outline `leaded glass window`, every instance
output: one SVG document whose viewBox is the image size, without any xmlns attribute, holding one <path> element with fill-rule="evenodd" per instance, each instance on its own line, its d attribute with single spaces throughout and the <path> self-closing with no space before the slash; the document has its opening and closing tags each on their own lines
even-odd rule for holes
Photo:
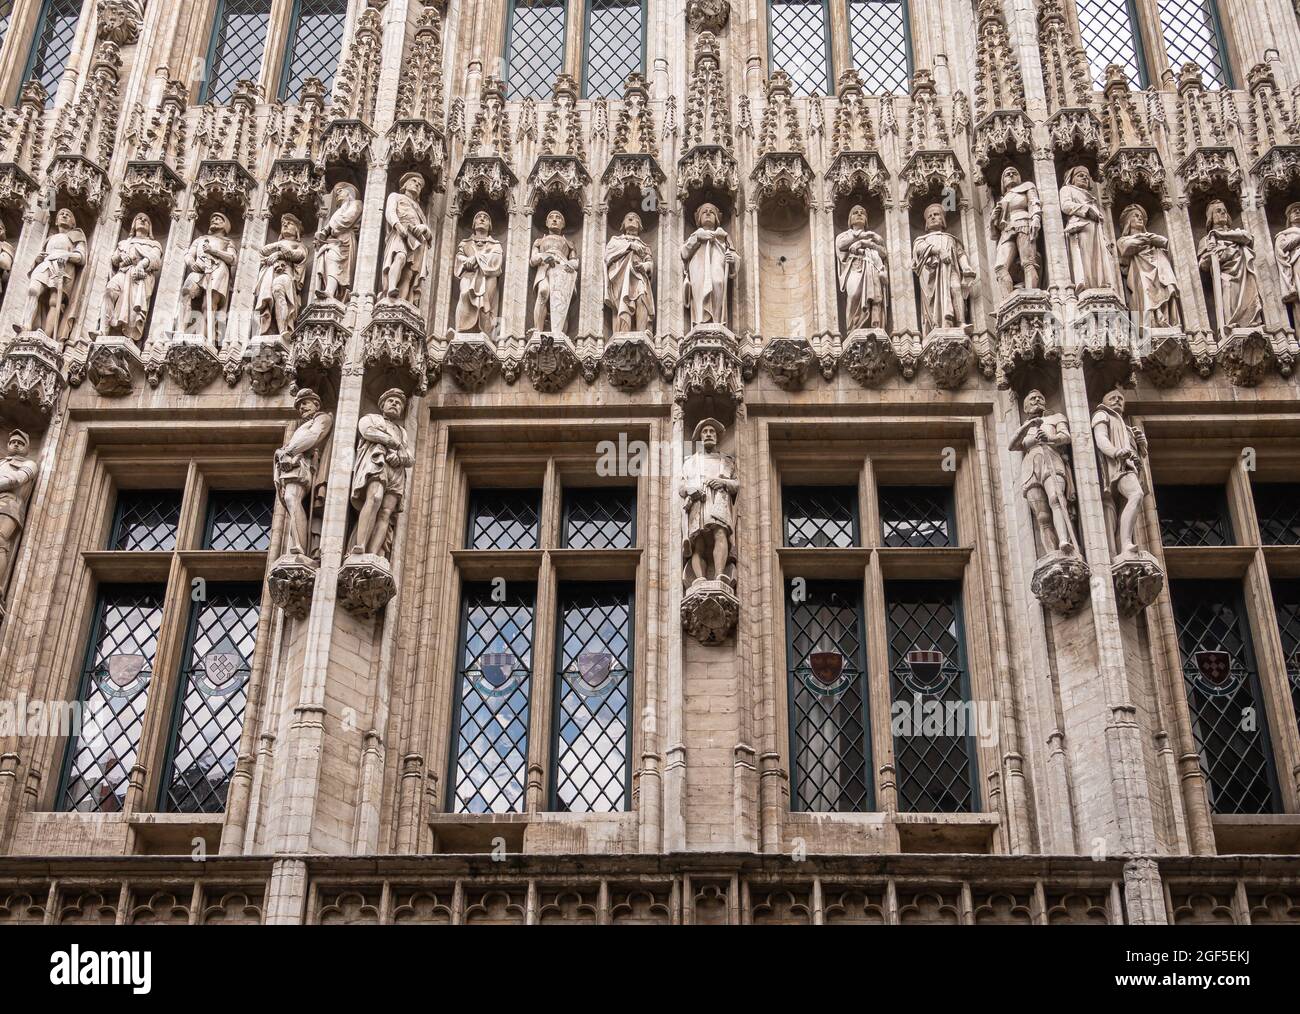
<svg viewBox="0 0 1300 1014">
<path fill-rule="evenodd" d="M 1273 580 L 1272 585 L 1275 609 L 1284 656 L 1286 673 L 1294 712 L 1300 729 L 1300 580 Z"/>
<path fill-rule="evenodd" d="M 169 552 L 175 549 L 181 509 L 181 492 L 171 490 L 124 490 L 119 493 L 113 530 L 109 545 L 111 550 L 134 551 L 158 551 Z"/>
<path fill-rule="evenodd" d="M 164 589 L 158 586 L 115 585 L 101 587 L 95 609 L 86 658 L 77 698 L 79 726 L 72 730 L 59 796 L 58 809 L 88 812 L 119 812 L 124 804 L 130 772 L 135 765 L 152 678 L 152 668 L 162 616 Z"/>
<path fill-rule="evenodd" d="M 883 544 L 888 547 L 945 547 L 955 545 L 951 490 L 945 487 L 881 487 L 880 492 L 880 510 L 882 525 Z"/>
<path fill-rule="evenodd" d="M 563 544 L 565 548 L 584 549 L 626 549 L 635 546 L 635 495 L 632 489 L 608 488 L 566 489 L 564 503 Z"/>
<path fill-rule="evenodd" d="M 802 599 L 787 604 L 787 637 L 792 803 L 795 810 L 818 812 L 861 812 L 873 809 L 869 709 L 860 586 L 828 582 L 808 582 Z"/>
<path fill-rule="evenodd" d="M 1194 62 L 1202 68 L 1204 85 L 1210 88 L 1227 88 L 1233 85 L 1223 47 L 1223 39 L 1215 0 L 1159 0 L 1161 27 L 1169 63 L 1176 75 L 1185 63 Z"/>
<path fill-rule="evenodd" d="M 790 77 L 795 94 L 828 94 L 831 90 L 831 72 L 829 18 L 826 0 L 769 0 L 769 52 L 771 70 L 784 70 Z"/>
<path fill-rule="evenodd" d="M 1274 812 L 1275 781 L 1265 713 L 1240 586 L 1216 582 L 1182 581 L 1170 585 L 1193 735 L 1207 783 L 1213 812 L 1222 814 Z"/>
<path fill-rule="evenodd" d="M 553 810 L 572 812 L 618 812 L 628 809 L 631 776 L 632 598 L 631 585 L 589 586 L 575 584 L 560 587 L 554 730 Z"/>
<path fill-rule="evenodd" d="M 539 545 L 540 511 L 540 492 L 536 490 L 515 490 L 484 489 L 475 491 L 471 499 L 468 533 L 468 549 L 536 549 Z"/>
<path fill-rule="evenodd" d="M 785 543 L 791 547 L 828 547 L 845 548 L 859 545 L 857 490 L 852 487 L 788 487 L 783 492 Z"/>
<path fill-rule="evenodd" d="M 525 803 L 535 590 L 511 581 L 503 593 L 491 584 L 466 584 L 463 593 L 456 707 L 453 723 L 451 809 L 463 813 L 491 813 L 522 812 Z"/>
<path fill-rule="evenodd" d="M 1300 486 L 1292 484 L 1252 484 L 1262 544 L 1267 545 L 1300 545 Z"/>
<path fill-rule="evenodd" d="M 1219 546 L 1232 544 L 1233 538 L 1223 486 L 1158 486 L 1156 494 L 1162 541 L 1165 546 Z"/>
<path fill-rule="evenodd" d="M 209 52 L 201 101 L 224 105 L 232 98 L 238 80 L 259 80 L 271 14 L 271 0 L 219 0 Z"/>
<path fill-rule="evenodd" d="M 511 0 L 506 56 L 506 82 L 511 99 L 551 97 L 556 78 L 564 71 L 565 56 L 566 0 Z"/>
<path fill-rule="evenodd" d="M 268 491 L 215 491 L 210 494 L 203 548 L 210 550 L 237 552 L 265 551 L 269 548 L 271 525 L 274 506 L 273 495 Z"/>
<path fill-rule="evenodd" d="M 258 585 L 208 583 L 204 599 L 192 605 L 185 662 L 178 681 L 178 696 L 162 786 L 161 810 L 175 812 L 223 812 L 237 759 L 260 611 L 261 589 Z"/>
<path fill-rule="evenodd" d="M 912 71 L 912 55 L 908 0 L 848 0 L 848 19 L 850 47 L 854 66 L 862 78 L 866 91 L 873 93 L 908 93 Z"/>
<path fill-rule="evenodd" d="M 945 582 L 890 582 L 885 585 L 888 643 L 891 671 L 891 716 L 900 812 L 972 812 L 978 810 L 975 746 L 980 712 L 971 703 L 958 588 Z"/>
<path fill-rule="evenodd" d="M 1133 0 L 1076 0 L 1080 34 L 1094 81 L 1099 87 L 1104 85 L 1108 66 L 1114 64 L 1123 68 L 1130 82 L 1136 86 L 1144 86 L 1146 79 Z"/>
<path fill-rule="evenodd" d="M 644 35 L 644 0 L 587 0 L 587 23 L 585 35 L 584 86 L 586 97 L 622 97 L 624 81 L 630 73 L 643 71 Z"/>
<path fill-rule="evenodd" d="M 14 5 L 14 0 L 0 0 L 0 45 L 2 45 L 11 21 Z"/>
<path fill-rule="evenodd" d="M 40 11 L 23 81 L 35 79 L 45 87 L 48 96 L 47 107 L 53 106 L 58 86 L 70 54 L 80 13 L 81 0 L 44 0 Z"/>
<path fill-rule="evenodd" d="M 298 97 L 304 81 L 310 77 L 316 77 L 322 82 L 328 95 L 337 67 L 342 44 L 347 10 L 347 0 L 295 0 L 288 37 L 288 47 L 280 90 L 281 99 L 292 99 Z"/>
</svg>

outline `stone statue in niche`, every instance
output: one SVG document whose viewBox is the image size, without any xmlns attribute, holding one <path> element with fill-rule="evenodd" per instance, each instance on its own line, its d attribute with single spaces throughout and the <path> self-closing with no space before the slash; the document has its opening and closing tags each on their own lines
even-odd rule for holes
<svg viewBox="0 0 1300 1014">
<path fill-rule="evenodd" d="M 301 222 L 293 213 L 281 216 L 279 240 L 262 246 L 260 253 L 261 262 L 256 283 L 254 307 L 259 317 L 260 334 L 290 334 L 295 327 L 300 308 L 302 285 L 305 276 L 308 248 L 302 240 L 303 227 Z"/>
<path fill-rule="evenodd" d="M 960 239 L 947 232 L 947 217 L 945 207 L 936 203 L 926 208 L 924 215 L 926 232 L 914 241 L 912 268 L 918 279 L 920 289 L 923 333 L 928 334 L 937 329 L 958 328 L 966 326 L 966 301 L 977 276 Z"/>
<path fill-rule="evenodd" d="M 1038 189 L 1034 183 L 1023 181 L 1019 170 L 1014 166 L 1008 166 L 1003 172 L 1001 180 L 1001 197 L 994 208 L 992 228 L 998 237 L 995 272 L 1003 298 L 1010 296 L 1016 289 L 1013 270 L 1018 263 L 1021 270 L 1024 289 L 1034 290 L 1039 288 L 1039 258 L 1037 242 L 1042 226 L 1042 205 Z"/>
<path fill-rule="evenodd" d="M 359 227 L 363 206 L 357 187 L 348 182 L 339 182 L 333 187 L 328 216 L 316 233 L 316 248 L 312 271 L 311 291 L 314 299 L 345 302 L 351 292 Z"/>
<path fill-rule="evenodd" d="M 385 207 L 385 219 L 388 229 L 382 257 L 382 284 L 386 298 L 408 303 L 416 307 L 420 305 L 423 282 L 430 269 L 430 245 L 434 235 L 428 226 L 421 199 L 425 184 L 424 177 L 418 172 L 408 172 L 400 178 L 398 190 L 388 196 Z"/>
<path fill-rule="evenodd" d="M 563 233 L 567 222 L 559 210 L 551 210 L 546 217 L 547 234 L 534 241 L 529 263 L 536 271 L 533 286 L 535 290 L 533 324 L 536 331 L 564 334 L 570 306 L 576 287 L 579 263 L 576 248 Z"/>
<path fill-rule="evenodd" d="M 886 321 L 889 292 L 885 244 L 879 235 L 867 228 L 868 216 L 864 206 L 855 205 L 848 214 L 848 228 L 838 235 L 835 242 L 839 287 L 844 296 L 845 319 L 848 331 L 863 329 L 883 329 Z"/>
<path fill-rule="evenodd" d="M 221 211 L 210 215 L 207 233 L 196 238 L 191 244 L 186 254 L 186 274 L 182 287 L 182 294 L 190 311 L 199 313 L 198 327 L 192 329 L 188 324 L 184 330 L 200 334 L 214 345 L 219 343 L 220 335 L 218 315 L 223 313 L 228 303 L 234 266 L 238 255 L 237 245 L 229 238 L 231 220 Z"/>
<path fill-rule="evenodd" d="M 1076 293 L 1082 293 L 1088 290 L 1112 287 L 1111 264 L 1103 224 L 1103 209 L 1093 190 L 1093 183 L 1089 169 L 1083 165 L 1073 167 L 1066 175 L 1066 183 L 1059 190 L 1062 211 L 1067 253 Z"/>
<path fill-rule="evenodd" d="M 1257 327 L 1263 324 L 1262 302 L 1255 267 L 1254 239 L 1246 229 L 1233 227 L 1231 216 L 1224 201 L 1215 199 L 1206 208 L 1206 234 L 1198 247 L 1198 262 L 1202 271 L 1210 275 L 1219 331 Z"/>
<path fill-rule="evenodd" d="M 1300 203 L 1292 203 L 1286 209 L 1285 214 L 1286 228 L 1279 233 L 1275 242 L 1275 254 L 1280 276 L 1284 301 L 1294 304 L 1300 303 Z"/>
<path fill-rule="evenodd" d="M 726 428 L 716 419 L 707 418 L 697 424 L 692 437 L 696 450 L 685 458 L 678 494 L 683 501 L 683 554 L 685 562 L 683 580 L 687 589 L 699 581 L 721 582 L 734 586 L 734 578 L 727 569 L 735 563 L 734 531 L 735 523 L 735 501 L 739 488 L 735 458 L 718 451 L 718 443 Z"/>
<path fill-rule="evenodd" d="M 496 327 L 499 281 L 503 271 L 504 259 L 504 247 L 492 234 L 493 223 L 487 211 L 479 210 L 473 217 L 472 234 L 460 243 L 455 254 L 454 272 L 459 281 L 459 290 L 455 316 L 456 331 L 464 333 L 479 332 L 490 336 Z"/>
<path fill-rule="evenodd" d="M 30 442 L 28 435 L 20 429 L 14 429 L 9 435 L 7 456 L 0 460 L 0 591 L 3 591 L 16 547 L 24 526 L 28 504 L 37 473 L 37 465 L 27 454 Z"/>
<path fill-rule="evenodd" d="M 329 465 L 328 449 L 333 426 L 333 415 L 322 410 L 321 398 L 310 388 L 301 388 L 295 397 L 295 405 L 300 415 L 300 425 L 274 455 L 274 481 L 276 492 L 288 515 L 287 538 L 287 554 L 309 558 L 311 518 L 323 505 Z"/>
<path fill-rule="evenodd" d="M 150 305 L 163 255 L 162 246 L 153 238 L 152 223 L 148 215 L 142 212 L 134 216 L 129 235 L 120 240 L 110 260 L 112 273 L 105 290 L 102 321 L 105 334 L 127 337 L 138 343 L 143 340 Z"/>
<path fill-rule="evenodd" d="M 648 332 L 654 316 L 653 273 L 653 259 L 650 249 L 641 238 L 642 220 L 637 212 L 628 212 L 623 218 L 620 234 L 609 238 L 605 250 L 605 262 L 607 281 L 606 303 L 613 312 L 613 333 Z"/>
<path fill-rule="evenodd" d="M 728 291 L 730 282 L 738 270 L 739 258 L 725 230 L 721 228 L 721 213 L 715 205 L 706 202 L 697 209 L 694 219 L 697 228 L 684 242 L 681 253 L 684 264 L 684 300 L 690 327 L 713 324 L 727 326 Z"/>
<path fill-rule="evenodd" d="M 1075 498 L 1073 479 L 1061 449 L 1070 446 L 1071 437 L 1065 417 L 1060 414 L 1046 415 L 1046 399 L 1040 391 L 1032 390 L 1026 397 L 1023 404 L 1026 419 L 1012 439 L 1009 448 L 1024 454 L 1021 472 L 1021 488 L 1033 514 L 1042 552 L 1073 554 L 1077 544 L 1070 515 L 1070 507 Z"/>
<path fill-rule="evenodd" d="M 1141 478 L 1141 462 L 1148 452 L 1144 433 L 1128 425 L 1125 416 L 1125 397 L 1118 389 L 1107 394 L 1092 416 L 1091 424 L 1099 461 L 1103 499 L 1107 508 L 1115 553 L 1119 556 L 1130 556 L 1137 551 L 1136 524 L 1145 494 Z M 1117 504 L 1120 508 L 1117 521 L 1115 516 Z"/>
<path fill-rule="evenodd" d="M 406 412 L 406 394 L 395 387 L 385 392 L 379 399 L 380 412 L 365 415 L 358 421 L 358 443 L 351 487 L 351 502 L 358 512 L 358 519 L 350 541 L 349 555 L 386 556 L 391 530 L 405 494 L 407 471 L 415 462 L 408 446 L 406 430 L 400 423 Z"/>
<path fill-rule="evenodd" d="M 4 223 L 0 220 L 0 299 L 2 299 L 7 287 L 13 263 L 14 247 L 7 239 L 7 233 Z"/>
<path fill-rule="evenodd" d="M 73 305 L 88 253 L 88 243 L 84 232 L 78 227 L 73 212 L 66 207 L 57 212 L 55 220 L 56 230 L 46 240 L 40 256 L 30 275 L 27 305 L 24 317 L 26 330 L 43 330 L 48 338 L 62 340 L 67 323 L 67 312 Z"/>
<path fill-rule="evenodd" d="M 1141 323 L 1156 328 L 1173 328 L 1182 326 L 1181 295 L 1167 237 L 1148 231 L 1148 213 L 1141 205 L 1132 204 L 1121 213 L 1121 234 L 1117 241 L 1119 264 L 1127 283 L 1130 305 Z"/>
</svg>

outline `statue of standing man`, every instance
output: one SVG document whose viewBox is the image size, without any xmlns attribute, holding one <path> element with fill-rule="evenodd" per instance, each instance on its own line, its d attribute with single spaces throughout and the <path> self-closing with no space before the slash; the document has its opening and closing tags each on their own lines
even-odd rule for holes
<svg viewBox="0 0 1300 1014">
<path fill-rule="evenodd" d="M 866 209 L 861 205 L 855 205 L 848 214 L 848 228 L 838 235 L 835 242 L 839 286 L 845 297 L 844 312 L 848 332 L 863 329 L 882 329 L 885 324 L 888 305 L 888 273 L 885 262 L 885 245 L 879 234 L 867 229 L 868 217 Z"/>
<path fill-rule="evenodd" d="M 924 215 L 926 232 L 915 240 L 913 248 L 913 270 L 918 278 L 921 296 L 923 335 L 937 329 L 963 327 L 966 323 L 966 301 L 977 276 L 960 239 L 947 232 L 946 211 L 942 205 L 935 203 L 926 208 Z"/>
<path fill-rule="evenodd" d="M 684 242 L 681 253 L 684 264 L 685 304 L 690 327 L 711 324 L 728 326 L 728 292 L 730 280 L 735 276 L 739 265 L 739 258 L 725 230 L 721 228 L 720 210 L 709 202 L 698 207 L 694 217 L 697 228 Z"/>
<path fill-rule="evenodd" d="M 28 455 L 29 436 L 19 428 L 9 434 L 7 456 L 0 460 L 0 593 L 3 591 L 15 550 L 24 526 L 28 503 L 37 473 L 37 465 Z"/>
<path fill-rule="evenodd" d="M 454 273 L 459 280 L 459 292 L 455 315 L 455 325 L 458 332 L 478 332 L 490 336 L 495 329 L 497 316 L 499 279 L 503 272 L 504 258 L 503 246 L 492 234 L 492 221 L 487 211 L 479 210 L 473 217 L 472 234 L 458 245 L 454 263 Z"/>
<path fill-rule="evenodd" d="M 683 554 L 685 561 L 683 580 L 687 588 L 698 581 L 711 580 L 734 584 L 734 578 L 728 575 L 728 567 L 736 561 L 734 541 L 735 501 L 739 488 L 735 458 L 718 451 L 718 443 L 726 428 L 716 419 L 707 418 L 697 424 L 692 439 L 697 449 L 685 458 L 678 493 L 683 502 Z"/>
<path fill-rule="evenodd" d="M 207 234 L 197 237 L 191 244 L 186 254 L 185 264 L 187 272 L 182 286 L 182 294 L 192 312 L 197 301 L 200 305 L 202 334 L 210 343 L 217 344 L 219 337 L 217 315 L 223 311 L 228 303 L 234 266 L 237 258 L 237 245 L 228 237 L 232 227 L 229 218 L 219 210 L 210 216 Z"/>
<path fill-rule="evenodd" d="M 1039 536 L 1040 554 L 1057 552 L 1074 554 L 1077 543 L 1070 515 L 1070 506 L 1075 498 L 1073 479 L 1061 449 L 1069 446 L 1071 438 L 1065 417 L 1060 414 L 1046 415 L 1046 399 L 1040 391 L 1032 390 L 1025 398 L 1023 408 L 1027 418 L 1010 442 L 1010 450 L 1024 453 L 1021 471 L 1021 489 L 1029 504 Z"/>
<path fill-rule="evenodd" d="M 1039 258 L 1037 242 L 1042 226 L 1042 204 L 1038 189 L 1033 182 L 1024 182 L 1016 166 L 1008 166 L 1003 173 L 1001 181 L 1001 196 L 994 209 L 992 229 L 999 236 L 995 266 L 995 274 L 1005 299 L 1016 290 L 1013 271 L 1017 263 L 1021 270 L 1024 288 L 1033 290 L 1039 287 Z"/>
<path fill-rule="evenodd" d="M 27 330 L 43 329 L 47 337 L 57 341 L 62 340 L 68 311 L 72 308 L 77 288 L 88 254 L 87 238 L 78 225 L 71 209 L 62 208 L 55 215 L 56 230 L 47 238 L 40 257 L 30 274 L 26 320 Z"/>
<path fill-rule="evenodd" d="M 647 332 L 654 314 L 653 275 L 653 261 L 650 249 L 641 238 L 642 220 L 636 212 L 629 212 L 624 216 L 620 234 L 610 238 L 605 247 L 605 261 L 607 280 L 606 303 L 613 311 L 613 330 L 616 334 L 634 331 Z"/>
<path fill-rule="evenodd" d="M 1145 434 L 1129 425 L 1125 417 L 1125 397 L 1117 388 L 1107 394 L 1092 416 L 1091 424 L 1099 461 L 1103 499 L 1112 534 L 1113 550 L 1119 558 L 1137 553 L 1136 525 L 1145 494 L 1141 478 L 1141 462 L 1148 452 Z M 1116 521 L 1117 501 L 1119 512 Z"/>
<path fill-rule="evenodd" d="M 536 271 L 534 281 L 535 297 L 533 315 L 534 329 L 539 332 L 565 333 L 570 305 L 576 287 L 579 262 L 574 244 L 563 234 L 566 224 L 563 214 L 558 210 L 551 210 L 546 217 L 547 233 L 534 242 L 529 262 Z"/>
<path fill-rule="evenodd" d="M 150 304 L 163 255 L 162 246 L 153 238 L 151 219 L 142 211 L 133 217 L 130 234 L 119 242 L 110 260 L 112 273 L 105 290 L 102 324 L 105 334 L 125 336 L 138 343 L 143 340 Z"/>
<path fill-rule="evenodd" d="M 406 412 L 406 395 L 395 387 L 385 392 L 379 399 L 380 412 L 364 415 L 358 423 L 358 443 L 351 489 L 351 503 L 358 512 L 358 519 L 352 535 L 350 554 L 385 555 L 391 529 L 405 494 L 407 469 L 413 465 L 414 459 L 408 447 L 406 431 L 400 421 Z"/>
<path fill-rule="evenodd" d="M 317 246 L 312 271 L 311 291 L 314 298 L 341 302 L 346 301 L 351 291 L 359 226 L 363 205 L 356 186 L 341 180 L 332 190 L 329 214 L 325 222 L 316 233 Z"/>
<path fill-rule="evenodd" d="M 386 298 L 406 302 L 416 307 L 420 305 L 422 283 L 430 268 L 430 245 L 434 235 L 428 226 L 421 200 L 425 182 L 421 173 L 408 172 L 399 180 L 399 189 L 388 196 L 385 208 L 385 221 L 388 228 L 382 259 L 382 284 Z"/>
<path fill-rule="evenodd" d="M 287 553 L 298 556 L 309 556 L 311 514 L 323 506 L 323 495 L 328 476 L 329 462 L 328 448 L 333 426 L 333 415 L 323 411 L 320 397 L 311 389 L 301 388 L 294 399 L 301 422 L 283 446 L 275 452 L 273 469 L 275 489 L 288 514 Z"/>
<path fill-rule="evenodd" d="M 1234 227 L 1226 203 L 1217 199 L 1210 202 L 1206 210 L 1206 234 L 1199 245 L 1198 262 L 1201 270 L 1210 274 L 1218 326 L 1219 331 L 1256 327 L 1263 323 L 1263 309 L 1255 265 L 1254 238 L 1247 229 Z"/>
</svg>

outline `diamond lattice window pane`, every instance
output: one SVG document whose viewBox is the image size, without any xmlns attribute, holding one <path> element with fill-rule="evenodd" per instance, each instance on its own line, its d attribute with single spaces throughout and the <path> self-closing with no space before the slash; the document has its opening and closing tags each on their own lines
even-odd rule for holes
<svg viewBox="0 0 1300 1014">
<path fill-rule="evenodd" d="M 172 812 L 223 812 L 237 760 L 260 610 L 261 588 L 255 585 L 228 585 L 209 583 L 205 600 L 192 606 L 191 639 L 186 666 L 181 675 L 183 696 L 174 719 L 174 738 L 168 767 L 164 774 L 163 809 Z"/>
<path fill-rule="evenodd" d="M 273 495 L 268 491 L 218 491 L 210 494 L 204 545 L 205 549 L 236 552 L 253 551 L 267 551 L 270 543 L 270 533 L 274 504 Z"/>
<path fill-rule="evenodd" d="M 11 22 L 14 6 L 14 0 L 0 0 L 0 45 L 2 45 Z"/>
<path fill-rule="evenodd" d="M 793 809 L 816 812 L 865 812 L 873 808 L 865 648 L 861 619 L 861 596 L 859 587 L 826 582 L 809 582 L 803 602 L 791 602 L 787 612 Z"/>
<path fill-rule="evenodd" d="M 457 709 L 453 725 L 453 810 L 464 813 L 502 813 L 523 811 L 526 780 L 535 591 L 511 581 L 503 601 L 492 585 L 465 585 L 461 619 L 461 657 L 459 661 Z"/>
<path fill-rule="evenodd" d="M 1185 581 L 1171 583 L 1171 595 L 1182 660 L 1185 686 L 1196 746 L 1208 785 L 1211 807 L 1216 814 L 1267 813 L 1274 811 L 1273 773 L 1266 722 L 1239 585 Z"/>
<path fill-rule="evenodd" d="M 629 717 L 632 673 L 631 646 L 632 586 L 591 587 L 575 585 L 560 589 L 559 665 L 557 675 L 554 773 L 555 809 L 570 812 L 618 812 L 628 809 L 630 770 L 631 727 Z"/>
<path fill-rule="evenodd" d="M 1216 486 L 1166 486 L 1156 488 L 1156 497 L 1161 529 L 1162 543 L 1167 546 L 1219 546 L 1232 544 L 1233 538 L 1223 488 Z"/>
<path fill-rule="evenodd" d="M 1285 661 L 1285 666 L 1293 708 L 1297 721 L 1297 727 L 1300 728 L 1300 580 L 1274 580 L 1273 585 L 1274 602 Z"/>
<path fill-rule="evenodd" d="M 566 0 L 512 0 L 509 38 L 507 48 L 507 84 L 510 98 L 547 98 L 552 94 L 556 78 L 564 70 L 566 13 Z"/>
<path fill-rule="evenodd" d="M 271 0 L 221 0 L 220 10 L 214 29 L 216 33 L 203 92 L 203 101 L 220 105 L 228 103 L 239 80 L 246 79 L 255 81 L 259 78 L 270 18 Z"/>
<path fill-rule="evenodd" d="M 53 106 L 58 86 L 71 51 L 81 7 L 81 0 L 46 0 L 42 6 L 33 41 L 25 78 L 39 81 L 47 91 L 47 107 Z"/>
<path fill-rule="evenodd" d="M 797 94 L 826 94 L 831 91 L 829 45 L 827 28 L 828 18 L 825 0 L 769 0 L 770 61 L 772 70 L 783 70 L 790 76 L 793 89 Z"/>
<path fill-rule="evenodd" d="M 951 491 L 943 487 L 881 487 L 880 492 L 880 508 L 884 545 L 891 547 L 947 547 L 955 544 L 952 528 L 951 511 Z"/>
<path fill-rule="evenodd" d="M 585 85 L 587 97 L 621 97 L 625 80 L 629 74 L 643 70 L 643 0 L 588 0 L 585 67 L 586 71 Z"/>
<path fill-rule="evenodd" d="M 1227 87 L 1229 83 L 1226 63 L 1221 52 L 1216 16 L 1212 9 L 1213 0 L 1160 0 L 1160 15 L 1163 37 L 1170 66 L 1176 74 L 1186 62 L 1194 62 L 1201 67 L 1205 86 L 1209 88 Z"/>
<path fill-rule="evenodd" d="M 294 20 L 290 30 L 289 53 L 280 94 L 285 99 L 297 98 L 306 79 L 312 76 L 320 79 L 328 95 L 336 71 L 342 45 L 348 0 L 298 0 L 294 8 Z"/>
<path fill-rule="evenodd" d="M 116 518 L 109 548 L 115 550 L 138 551 L 170 551 L 175 549 L 181 506 L 181 492 L 166 490 L 126 490 L 119 493 Z"/>
<path fill-rule="evenodd" d="M 789 487 L 782 492 L 785 517 L 785 544 L 791 547 L 829 547 L 844 548 L 858 545 L 857 490 L 852 487 Z"/>
<path fill-rule="evenodd" d="M 540 492 L 536 490 L 504 490 L 487 489 L 476 491 L 472 497 L 468 530 L 468 549 L 535 549 L 539 544 Z"/>
<path fill-rule="evenodd" d="M 630 489 L 584 489 L 565 491 L 565 508 L 564 547 L 579 549 L 625 549 L 635 546 L 635 502 L 634 491 Z"/>
<path fill-rule="evenodd" d="M 861 76 L 866 90 L 872 93 L 892 92 L 900 94 L 909 92 L 911 66 L 907 0 L 849 0 L 848 9 L 850 44 L 854 66 Z"/>
<path fill-rule="evenodd" d="M 131 771 L 135 764 L 152 675 L 152 668 L 162 614 L 163 588 L 151 586 L 103 586 L 97 602 L 87 669 L 83 674 L 80 695 L 80 727 L 71 736 L 59 808 L 87 812 L 119 812 L 122 808 Z"/>
<path fill-rule="evenodd" d="M 1300 545 L 1300 486 L 1292 484 L 1252 484 L 1252 488 L 1263 545 Z"/>
<path fill-rule="evenodd" d="M 973 722 L 977 712 L 970 707 L 969 680 L 965 667 L 957 587 L 944 582 L 886 583 L 888 645 L 891 670 L 891 702 L 902 717 L 894 719 L 893 736 L 900 812 L 970 812 L 977 809 Z M 943 716 L 937 724 L 931 714 Z"/>
<path fill-rule="evenodd" d="M 1143 81 L 1143 73 L 1138 54 L 1136 29 L 1132 17 L 1130 0 L 1076 0 L 1082 42 L 1087 55 L 1093 80 L 1099 87 L 1104 85 L 1107 67 L 1112 64 L 1121 66 L 1132 84 L 1138 87 Z"/>
</svg>

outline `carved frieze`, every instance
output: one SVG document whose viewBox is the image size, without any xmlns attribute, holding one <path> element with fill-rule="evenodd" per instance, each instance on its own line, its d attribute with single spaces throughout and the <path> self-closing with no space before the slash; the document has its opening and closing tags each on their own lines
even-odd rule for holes
<svg viewBox="0 0 1300 1014">
<path fill-rule="evenodd" d="M 215 349 L 202 337 L 194 335 L 173 334 L 167 345 L 165 363 L 166 374 L 187 394 L 197 394 L 223 373 L 222 363 Z"/>
<path fill-rule="evenodd" d="M 881 329 L 859 329 L 851 332 L 844 340 L 839 361 L 839 368 L 845 371 L 858 383 L 865 387 L 877 387 L 898 369 L 898 356 L 888 334 Z"/>
<path fill-rule="evenodd" d="M 524 351 L 523 368 L 538 393 L 556 393 L 564 389 L 582 368 L 573 340 L 564 335 L 547 332 L 533 332 Z"/>
<path fill-rule="evenodd" d="M 402 168 L 417 168 L 427 175 L 434 191 L 440 192 L 445 188 L 444 177 L 446 157 L 446 140 L 443 132 L 428 120 L 420 119 L 400 119 L 394 122 L 387 135 L 389 159 L 391 163 Z"/>
<path fill-rule="evenodd" d="M 697 32 L 705 31 L 719 33 L 727 24 L 730 13 L 730 0 L 686 0 L 686 21 L 691 30 Z"/>
<path fill-rule="evenodd" d="M 332 119 L 326 126 L 320 140 L 320 162 L 324 165 L 340 165 L 362 168 L 368 163 L 376 133 L 362 119 Z"/>
<path fill-rule="evenodd" d="M 497 156 L 470 156 L 462 161 L 455 182 L 455 198 L 457 211 L 463 210 L 480 197 L 494 204 L 509 206 L 512 191 L 519 181 L 503 158 Z"/>
<path fill-rule="evenodd" d="M 658 364 L 653 343 L 647 332 L 622 332 L 614 334 L 605 344 L 601 364 L 611 385 L 620 390 L 630 392 L 640 390 L 650 382 L 658 371 Z"/>
<path fill-rule="evenodd" d="M 884 201 L 889 200 L 889 172 L 877 152 L 860 152 L 844 151 L 834 158 L 825 176 L 834 197 L 846 197 L 857 192 L 878 196 Z"/>
<path fill-rule="evenodd" d="M 800 389 L 807 380 L 815 363 L 815 357 L 810 343 L 806 337 L 775 337 L 768 340 L 760 358 L 760 364 L 780 388 L 791 391 Z"/>
<path fill-rule="evenodd" d="M 1053 310 L 1049 294 L 1039 290 L 1017 290 L 1003 304 L 998 311 L 997 379 L 999 387 L 1010 387 L 1014 374 L 1023 366 L 1059 361 L 1061 354 L 1060 324 Z"/>
<path fill-rule="evenodd" d="M 474 392 L 482 390 L 500 371 L 500 363 L 495 345 L 489 337 L 480 333 L 457 333 L 447 346 L 442 362 L 442 369 L 448 373 L 457 386 L 466 391 Z"/>
</svg>

